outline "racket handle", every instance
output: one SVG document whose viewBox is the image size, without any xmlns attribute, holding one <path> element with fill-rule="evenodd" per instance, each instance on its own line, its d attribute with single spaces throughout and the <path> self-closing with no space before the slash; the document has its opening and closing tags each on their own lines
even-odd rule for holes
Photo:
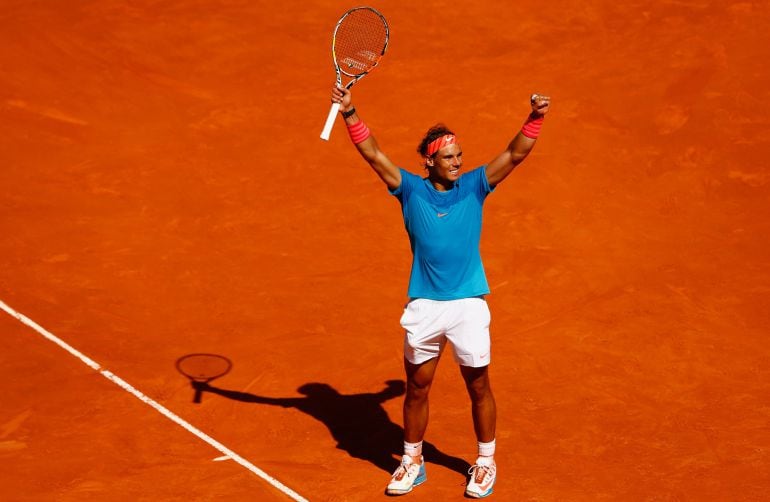
<svg viewBox="0 0 770 502">
<path fill-rule="evenodd" d="M 207 381 L 204 381 L 191 379 L 192 385 L 195 391 L 193 401 L 193 403 L 201 403 L 202 396 L 205 386 L 207 385 Z"/>
<path fill-rule="evenodd" d="M 340 103 L 333 103 L 332 105 L 323 130 L 320 136 L 322 139 L 328 141 L 330 137 L 331 131 L 338 112 L 340 107 Z"/>
</svg>

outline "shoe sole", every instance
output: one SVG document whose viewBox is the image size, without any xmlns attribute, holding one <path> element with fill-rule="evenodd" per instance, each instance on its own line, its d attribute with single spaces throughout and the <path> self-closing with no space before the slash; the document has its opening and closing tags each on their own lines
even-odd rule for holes
<svg viewBox="0 0 770 502">
<path fill-rule="evenodd" d="M 493 487 L 492 487 L 484 493 L 483 494 L 479 494 L 471 492 L 466 491 L 465 494 L 467 497 L 478 499 L 487 497 L 493 494 Z"/>
<path fill-rule="evenodd" d="M 407 494 L 411 492 L 413 488 L 418 486 L 422 484 L 427 480 L 427 476 L 425 472 L 424 472 L 416 478 L 414 482 L 409 488 L 408 490 L 402 490 L 386 489 L 386 495 L 394 496 L 398 496 Z"/>
</svg>

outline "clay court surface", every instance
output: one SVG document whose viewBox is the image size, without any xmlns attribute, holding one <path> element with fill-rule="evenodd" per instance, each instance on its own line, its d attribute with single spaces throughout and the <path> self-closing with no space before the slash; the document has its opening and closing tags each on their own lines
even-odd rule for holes
<svg viewBox="0 0 770 502">
<path fill-rule="evenodd" d="M 329 47 L 333 23 L 350 4 L 328 1 L 4 1 L 0 24 L 0 301 L 308 500 L 380 500 L 401 445 L 401 384 L 402 343 L 401 317 L 411 257 L 397 202 L 354 151 L 339 120 L 328 143 L 319 140 L 334 77 Z M 392 160 L 420 174 L 415 147 L 426 128 L 441 120 L 457 131 L 468 168 L 483 164 L 502 150 L 526 117 L 530 92 L 551 94 L 553 104 L 534 154 L 487 199 L 481 249 L 492 293 L 493 384 L 498 404 L 498 481 L 493 500 L 560 501 L 766 501 L 770 492 L 770 183 L 770 71 L 767 66 L 770 7 L 762 1 L 552 2 L 435 1 L 371 1 L 391 22 L 391 45 L 379 68 L 353 89 L 357 107 Z M 14 500 L 288 500 L 288 496 L 6 312 L 0 312 L 0 499 Z M 468 463 L 476 454 L 468 400 L 452 358 L 442 360 L 431 396 L 427 481 L 408 500 L 461 500 Z M 177 359 L 193 352 L 229 357 L 233 368 L 194 404 L 191 383 L 174 367 Z"/>
</svg>

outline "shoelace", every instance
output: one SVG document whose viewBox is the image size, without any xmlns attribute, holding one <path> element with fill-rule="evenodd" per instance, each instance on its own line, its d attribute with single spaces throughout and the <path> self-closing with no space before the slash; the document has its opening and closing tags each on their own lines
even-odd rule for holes
<svg viewBox="0 0 770 502">
<path fill-rule="evenodd" d="M 482 474 L 481 480 L 483 481 L 484 477 L 492 472 L 492 466 L 486 466 L 475 464 L 468 470 L 468 474 L 474 479 L 476 474 L 479 470 L 483 471 L 483 476 Z"/>
<path fill-rule="evenodd" d="M 413 465 L 412 463 L 408 463 L 404 461 L 403 460 L 396 471 L 393 476 L 394 479 L 400 479 L 407 475 L 408 475 L 408 470 L 409 466 Z"/>
</svg>

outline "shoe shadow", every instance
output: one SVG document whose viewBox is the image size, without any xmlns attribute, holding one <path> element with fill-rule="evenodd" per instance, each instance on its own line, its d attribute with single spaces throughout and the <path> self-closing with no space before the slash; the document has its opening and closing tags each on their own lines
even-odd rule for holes
<svg viewBox="0 0 770 502">
<path fill-rule="evenodd" d="M 328 384 L 322 383 L 307 383 L 296 389 L 304 397 L 270 397 L 215 387 L 206 382 L 191 382 L 196 391 L 219 395 L 234 400 L 250 403 L 272 405 L 296 409 L 313 417 L 323 423 L 337 442 L 337 448 L 345 451 L 353 457 L 367 461 L 390 474 L 399 464 L 402 453 L 403 437 L 403 428 L 391 420 L 381 403 L 405 394 L 405 383 L 400 380 L 389 380 L 383 389 L 376 393 L 342 394 Z M 428 462 L 446 467 L 463 475 L 467 474 L 470 464 L 463 459 L 445 454 L 426 440 L 423 446 L 423 454 Z"/>
</svg>

